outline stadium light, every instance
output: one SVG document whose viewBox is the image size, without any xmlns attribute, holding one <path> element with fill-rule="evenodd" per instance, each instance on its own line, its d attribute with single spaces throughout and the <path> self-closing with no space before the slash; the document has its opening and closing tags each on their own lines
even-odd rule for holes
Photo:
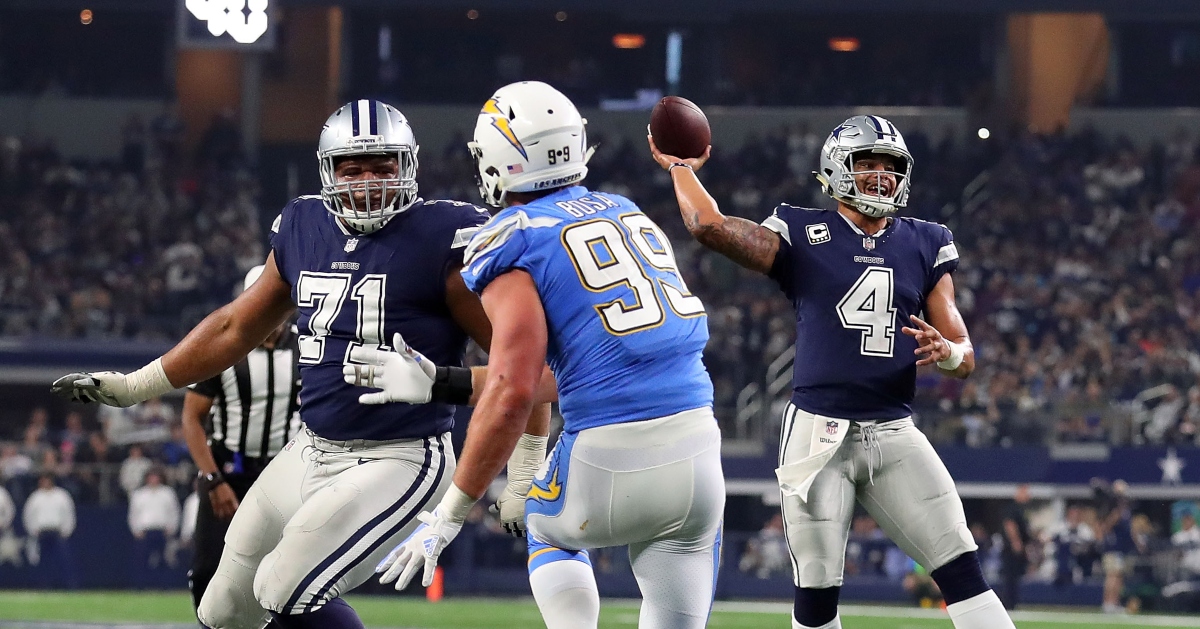
<svg viewBox="0 0 1200 629">
<path fill-rule="evenodd" d="M 830 50 L 840 52 L 850 52 L 857 51 L 860 47 L 860 42 L 858 38 L 854 37 L 831 37 L 828 42 L 828 46 Z"/>
<path fill-rule="evenodd" d="M 612 36 L 612 42 L 613 46 L 619 49 L 641 49 L 645 44 L 646 39 L 644 35 L 640 34 L 619 33 Z"/>
<path fill-rule="evenodd" d="M 248 44 L 258 41 L 268 30 L 267 0 L 185 0 L 185 6 L 189 12 L 198 19 L 206 22 L 209 33 L 216 37 L 228 33 L 237 43 Z"/>
<path fill-rule="evenodd" d="M 985 127 L 980 127 L 977 132 L 978 137 L 985 140 L 990 137 L 990 130 Z"/>
</svg>

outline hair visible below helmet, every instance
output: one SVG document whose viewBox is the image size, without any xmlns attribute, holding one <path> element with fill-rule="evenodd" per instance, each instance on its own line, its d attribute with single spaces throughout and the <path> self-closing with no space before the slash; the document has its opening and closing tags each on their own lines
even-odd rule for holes
<svg viewBox="0 0 1200 629">
<path fill-rule="evenodd" d="M 833 130 L 821 150 L 819 168 L 814 174 L 828 195 L 868 216 L 878 218 L 894 213 L 907 203 L 913 161 L 902 136 L 890 121 L 878 116 L 862 115 L 849 118 Z M 896 189 L 890 197 L 868 194 L 860 190 L 855 181 L 855 175 L 881 175 L 886 172 L 896 176 Z M 862 171 L 855 173 L 853 167 L 856 155 L 864 152 L 894 156 L 898 161 L 895 171 Z"/>
<path fill-rule="evenodd" d="M 417 185 L 416 180 L 418 147 L 412 130 L 405 116 L 395 108 L 383 102 L 364 99 L 345 104 L 328 118 L 320 136 L 317 153 L 322 184 L 321 195 L 327 210 L 358 231 L 368 233 L 378 230 L 393 216 L 408 209 L 417 199 Z M 338 182 L 335 170 L 336 164 L 342 157 L 379 156 L 396 157 L 399 167 L 396 178 Z M 354 197 L 355 192 L 366 193 L 361 208 Z"/>
<path fill-rule="evenodd" d="M 503 207 L 505 196 L 508 192 L 534 192 L 578 184 L 587 174 L 586 164 L 591 155 L 586 142 L 586 123 L 572 102 L 559 91 L 542 82 L 529 81 L 511 84 L 501 88 L 485 103 L 478 117 L 472 141 L 467 144 L 477 166 L 477 182 L 484 201 L 493 207 Z"/>
</svg>

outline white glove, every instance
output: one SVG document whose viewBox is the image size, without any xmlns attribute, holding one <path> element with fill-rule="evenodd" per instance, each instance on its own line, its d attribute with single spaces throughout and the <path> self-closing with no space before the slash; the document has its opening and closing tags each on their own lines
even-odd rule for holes
<svg viewBox="0 0 1200 629">
<path fill-rule="evenodd" d="M 92 373 L 72 373 L 59 378 L 51 384 L 52 392 L 73 401 L 85 403 L 96 402 L 115 407 L 128 407 L 154 397 L 160 396 L 174 389 L 169 382 L 161 365 L 161 358 L 128 375 L 119 372 L 107 371 Z"/>
<path fill-rule="evenodd" d="M 526 532 L 525 517 L 525 506 L 526 498 L 538 469 L 544 461 L 547 441 L 547 437 L 523 434 L 519 440 L 508 462 L 508 482 L 505 488 L 490 509 L 492 513 L 498 514 L 502 525 L 506 532 L 516 537 L 524 537 Z"/>
<path fill-rule="evenodd" d="M 440 554 L 461 530 L 466 515 L 475 501 L 452 484 L 446 495 L 433 512 L 422 512 L 417 517 L 423 523 L 399 545 L 394 548 L 383 561 L 376 566 L 375 573 L 382 573 L 380 583 L 386 584 L 395 581 L 395 590 L 402 590 L 408 586 L 418 569 L 424 567 L 422 585 L 427 587 L 432 583 Z"/>
<path fill-rule="evenodd" d="M 361 395 L 359 401 L 363 404 L 381 404 L 393 402 L 416 404 L 428 403 L 431 399 L 434 380 L 437 366 L 419 352 L 407 345 L 400 334 L 393 335 L 393 351 L 374 348 L 364 348 L 359 355 L 365 364 L 348 364 L 343 367 L 344 379 L 348 384 L 382 390 Z"/>
</svg>

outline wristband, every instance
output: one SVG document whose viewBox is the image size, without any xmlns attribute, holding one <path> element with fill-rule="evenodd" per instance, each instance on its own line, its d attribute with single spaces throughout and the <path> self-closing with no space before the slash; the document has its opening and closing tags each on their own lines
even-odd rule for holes
<svg viewBox="0 0 1200 629">
<path fill-rule="evenodd" d="M 965 357 L 965 351 L 962 345 L 950 341 L 946 341 L 950 350 L 950 356 L 943 360 L 936 363 L 938 368 L 948 371 L 953 371 L 962 363 Z"/>
<path fill-rule="evenodd" d="M 198 472 L 198 479 L 202 490 L 206 492 L 210 491 L 221 484 L 228 482 L 221 473 L 219 470 L 211 473 Z"/>
<path fill-rule="evenodd" d="M 473 392 L 472 377 L 470 368 L 438 366 L 435 371 L 434 381 L 431 390 L 431 401 L 439 402 L 456 405 L 467 405 Z"/>
<path fill-rule="evenodd" d="M 453 482 L 437 507 L 441 515 L 448 521 L 460 525 L 464 522 L 470 510 L 477 500 L 464 492 Z"/>
<path fill-rule="evenodd" d="M 136 403 L 161 396 L 175 389 L 168 379 L 162 366 L 162 361 L 161 357 L 125 377 L 130 398 Z"/>
<path fill-rule="evenodd" d="M 517 495 L 523 495 L 528 492 L 536 473 L 544 461 L 548 437 L 525 433 L 520 437 L 514 450 L 508 461 L 507 470 L 508 485 Z"/>
<path fill-rule="evenodd" d="M 694 172 L 694 170 L 689 164 L 682 162 L 673 162 L 667 169 L 669 173 L 676 167 L 684 167 Z"/>
</svg>

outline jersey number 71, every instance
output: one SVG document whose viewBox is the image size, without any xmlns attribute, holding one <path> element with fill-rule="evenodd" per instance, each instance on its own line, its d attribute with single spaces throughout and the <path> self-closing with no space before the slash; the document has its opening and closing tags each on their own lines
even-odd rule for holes
<svg viewBox="0 0 1200 629">
<path fill-rule="evenodd" d="M 663 304 L 679 317 L 688 318 L 705 315 L 701 300 L 689 292 L 679 272 L 670 243 L 659 227 L 648 217 L 640 213 L 628 213 L 618 217 L 618 222 L 607 219 L 597 219 L 575 224 L 562 230 L 561 239 L 574 264 L 582 285 L 591 292 L 601 293 L 623 285 L 633 292 L 632 298 L 622 297 L 594 306 L 605 328 L 614 335 L 623 335 L 658 326 L 664 322 L 666 311 Z M 646 261 L 639 260 L 634 250 Z"/>
</svg>

